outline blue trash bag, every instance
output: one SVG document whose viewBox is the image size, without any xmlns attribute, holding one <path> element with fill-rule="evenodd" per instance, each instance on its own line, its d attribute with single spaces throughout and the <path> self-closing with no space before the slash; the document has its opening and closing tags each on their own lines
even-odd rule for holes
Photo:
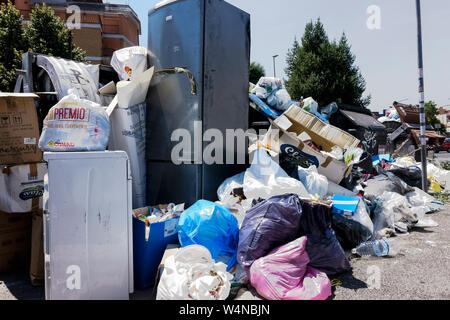
<svg viewBox="0 0 450 320">
<path fill-rule="evenodd" d="M 217 262 L 223 262 L 228 264 L 228 271 L 237 264 L 236 256 L 237 252 L 239 237 L 239 230 L 237 218 L 224 206 L 205 200 L 200 200 L 182 213 L 178 226 L 178 235 L 181 246 L 184 247 L 191 245 L 201 245 L 208 248 L 213 258 Z"/>
</svg>

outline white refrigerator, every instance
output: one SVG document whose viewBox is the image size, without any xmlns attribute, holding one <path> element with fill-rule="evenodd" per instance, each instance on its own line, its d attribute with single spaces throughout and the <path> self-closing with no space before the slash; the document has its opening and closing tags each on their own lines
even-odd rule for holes
<svg viewBox="0 0 450 320">
<path fill-rule="evenodd" d="M 45 287 L 46 300 L 129 300 L 129 294 L 133 292 L 132 201 L 130 163 L 127 155 L 124 151 L 107 152 L 44 153 L 44 159 L 48 164 L 48 175 L 45 180 L 44 211 Z"/>
</svg>

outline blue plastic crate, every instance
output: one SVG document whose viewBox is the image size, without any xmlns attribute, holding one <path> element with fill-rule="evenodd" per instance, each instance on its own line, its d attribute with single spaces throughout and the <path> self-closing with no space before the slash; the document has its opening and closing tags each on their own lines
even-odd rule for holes
<svg viewBox="0 0 450 320">
<path fill-rule="evenodd" d="M 133 217 L 133 244 L 134 266 L 134 284 L 136 290 L 145 290 L 155 286 L 155 280 L 160 263 L 168 244 L 179 244 L 177 229 L 179 219 L 168 220 L 160 223 L 150 224 L 150 232 L 148 242 L 145 238 L 145 222 Z"/>
</svg>

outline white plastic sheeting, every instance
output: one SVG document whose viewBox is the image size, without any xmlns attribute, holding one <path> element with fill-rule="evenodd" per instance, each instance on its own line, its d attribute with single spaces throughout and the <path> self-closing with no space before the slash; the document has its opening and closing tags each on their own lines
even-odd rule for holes
<svg viewBox="0 0 450 320">
<path fill-rule="evenodd" d="M 243 190 L 244 188 L 244 195 L 249 199 L 257 199 L 261 198 L 266 200 L 276 195 L 291 194 L 296 194 L 302 198 L 311 199 L 311 197 L 301 182 L 288 176 L 286 172 L 274 161 L 272 159 L 264 149 L 258 149 L 254 154 L 254 158 L 251 166 L 245 173 Z"/>
<path fill-rule="evenodd" d="M 215 263 L 208 249 L 202 246 L 196 245 L 192 245 L 179 250 L 177 254 L 166 259 L 164 269 L 157 291 L 157 300 L 225 300 L 230 293 L 231 281 L 234 277 L 226 271 L 227 266 L 223 263 Z"/>
<path fill-rule="evenodd" d="M 69 90 L 72 90 L 76 95 L 82 99 L 88 100 L 99 104 L 101 103 L 101 99 L 98 93 L 99 83 L 99 65 L 93 65 L 42 55 L 37 56 L 37 65 L 42 68 L 47 72 L 58 95 L 59 100 L 60 99 L 69 94 Z"/>
</svg>

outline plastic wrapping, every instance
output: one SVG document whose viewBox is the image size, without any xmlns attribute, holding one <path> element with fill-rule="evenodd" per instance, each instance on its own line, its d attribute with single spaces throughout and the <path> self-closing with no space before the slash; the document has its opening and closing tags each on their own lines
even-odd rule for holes
<svg viewBox="0 0 450 320">
<path fill-rule="evenodd" d="M 318 107 L 319 109 L 318 103 L 311 97 L 310 97 L 303 100 L 303 109 L 309 112 L 314 114 L 318 112 Z"/>
<path fill-rule="evenodd" d="M 334 275 L 343 273 L 351 270 L 351 265 L 336 237 L 336 235 L 332 228 L 332 218 L 331 207 L 323 203 L 302 201 L 302 215 L 300 225 L 299 236 L 307 236 L 308 239 L 306 249 L 310 259 L 310 266 L 324 272 L 329 275 Z"/>
<path fill-rule="evenodd" d="M 253 264 L 250 269 L 250 279 L 252 285 L 262 297 L 271 300 L 324 300 L 331 296 L 331 284 L 326 274 L 308 266 L 309 258 L 305 250 L 307 241 L 306 237 L 303 237 L 278 248 L 269 253 L 268 255 L 257 260 Z"/>
<path fill-rule="evenodd" d="M 338 105 L 334 102 L 322 108 L 321 109 L 320 111 L 323 117 L 324 117 L 328 120 L 330 119 L 332 115 L 338 111 L 339 109 Z"/>
<path fill-rule="evenodd" d="M 311 166 L 308 170 L 298 166 L 298 175 L 300 180 L 305 187 L 308 193 L 314 196 L 318 196 L 321 200 L 327 195 L 328 187 L 328 179 L 324 176 L 318 173 L 316 166 Z"/>
<path fill-rule="evenodd" d="M 371 239 L 373 235 L 374 227 L 369 215 L 366 204 L 363 200 L 360 200 L 353 215 L 354 216 L 345 216 L 337 214 L 333 214 L 333 228 L 340 243 L 344 248 L 349 249 L 356 247 L 358 245 Z"/>
<path fill-rule="evenodd" d="M 225 204 L 230 197 L 235 198 L 232 195 L 233 190 L 243 187 L 245 172 L 238 174 L 227 179 L 220 185 L 217 191 L 218 199 Z"/>
<path fill-rule="evenodd" d="M 224 206 L 204 200 L 199 200 L 192 206 L 183 212 L 180 218 L 178 229 L 178 233 L 180 244 L 184 247 L 196 244 L 204 246 L 209 249 L 214 260 L 218 261 L 227 262 L 229 271 L 236 263 L 236 254 L 238 245 L 239 233 L 238 222 L 235 216 Z"/>
<path fill-rule="evenodd" d="M 230 292 L 231 280 L 234 277 L 226 271 L 226 265 L 222 263 L 215 263 L 209 251 L 205 247 L 195 245 L 180 249 L 174 256 L 168 257 L 165 262 L 164 269 L 157 290 L 157 300 L 225 300 L 228 296 Z"/>
<path fill-rule="evenodd" d="M 279 111 L 285 111 L 290 107 L 291 103 L 291 98 L 287 90 L 283 89 L 279 89 L 272 93 L 267 99 L 267 104 L 275 109 Z"/>
<path fill-rule="evenodd" d="M 365 184 L 364 193 L 365 191 L 364 197 L 371 201 L 382 194 L 385 191 L 397 193 L 401 195 L 406 195 L 406 194 L 414 191 L 414 189 L 408 185 L 398 177 L 391 173 L 387 172 L 381 174 L 369 180 Z"/>
<path fill-rule="evenodd" d="M 386 191 L 374 200 L 377 205 L 374 212 L 374 232 L 377 232 L 385 228 L 395 229 L 401 232 L 407 232 L 409 228 L 418 222 L 424 215 L 423 209 L 415 212 L 409 204 L 407 198 L 397 193 Z"/>
<path fill-rule="evenodd" d="M 239 263 L 245 267 L 251 266 L 254 261 L 264 256 L 277 247 L 285 244 L 296 239 L 299 228 L 299 225 L 302 213 L 301 201 L 297 195 L 290 194 L 273 197 L 255 206 L 247 212 L 239 234 L 239 242 L 237 258 Z"/>
<path fill-rule="evenodd" d="M 118 50 L 114 52 L 111 61 L 111 65 L 118 74 L 121 81 L 122 80 L 132 80 L 147 70 L 147 58 L 148 52 L 145 47 L 134 46 L 136 47 L 129 47 Z"/>
<path fill-rule="evenodd" d="M 108 144 L 110 132 L 110 120 L 105 110 L 99 105 L 90 101 L 81 99 L 72 92 L 59 101 L 55 106 L 51 108 L 45 119 L 42 133 L 39 143 L 39 148 L 44 151 L 62 152 L 91 151 L 104 151 Z"/>
<path fill-rule="evenodd" d="M 256 199 L 260 198 L 264 199 L 268 199 L 273 196 L 292 193 L 304 198 L 311 198 L 304 186 L 301 182 L 293 178 L 289 177 L 287 173 L 268 155 L 266 151 L 262 149 L 259 149 L 255 152 L 251 167 L 245 172 L 244 181 L 244 193 L 247 199 Z"/>
<path fill-rule="evenodd" d="M 258 98 L 262 99 L 266 99 L 274 92 L 280 89 L 282 89 L 282 85 L 280 80 L 276 78 L 270 77 L 262 77 L 260 79 L 251 93 L 256 95 Z"/>
</svg>

